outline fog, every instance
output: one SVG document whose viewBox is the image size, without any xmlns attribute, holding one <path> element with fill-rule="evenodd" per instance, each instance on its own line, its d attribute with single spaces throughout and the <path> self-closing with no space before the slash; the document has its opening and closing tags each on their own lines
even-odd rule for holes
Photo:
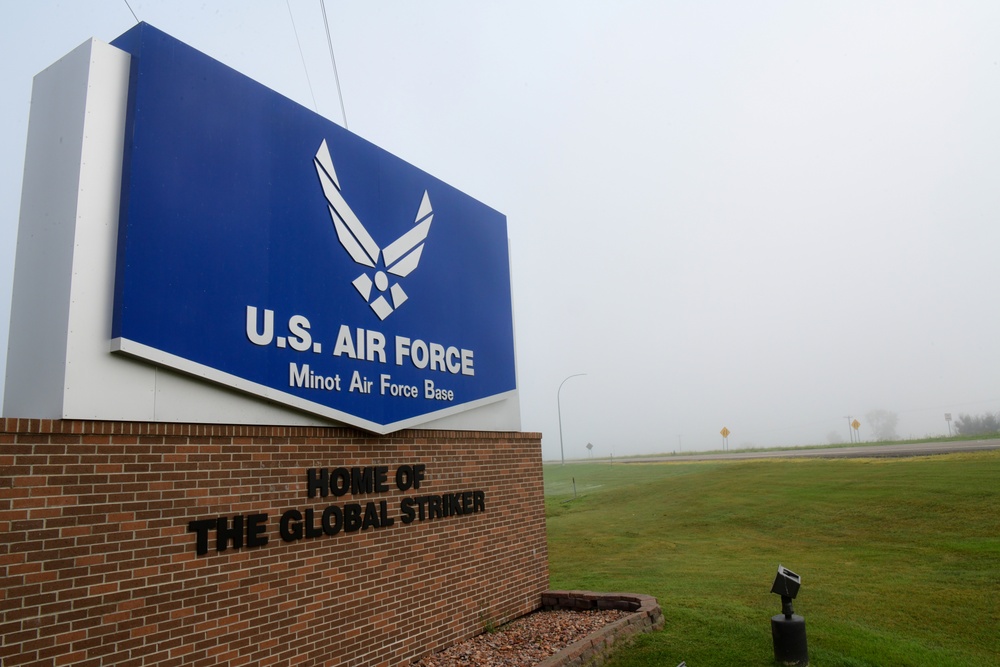
<svg viewBox="0 0 1000 667">
<path fill-rule="evenodd" d="M 543 457 L 560 458 L 560 410 L 565 457 L 600 456 L 720 448 L 726 426 L 731 448 L 824 443 L 851 438 L 848 417 L 859 419 L 861 439 L 876 437 L 866 414 L 879 409 L 896 415 L 899 437 L 947 434 L 944 415 L 1000 411 L 1000 313 L 994 293 L 1000 284 L 1000 122 L 1000 4 L 993 2 L 706 2 L 424 2 L 346 3 L 326 2 L 349 129 L 506 214 L 512 255 L 522 429 L 543 432 Z M 336 122 L 344 123 L 318 2 L 131 2 L 137 16 Z M 135 24 L 124 0 L 78 3 L 47 0 L 8 6 L 0 31 L 4 99 L 0 132 L 0 313 L 8 314 L 31 77 L 91 36 L 108 42 Z"/>
</svg>

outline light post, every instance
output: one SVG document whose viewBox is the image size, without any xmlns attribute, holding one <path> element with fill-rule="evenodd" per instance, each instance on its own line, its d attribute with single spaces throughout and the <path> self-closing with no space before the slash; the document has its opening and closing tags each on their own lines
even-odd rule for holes
<svg viewBox="0 0 1000 667">
<path fill-rule="evenodd" d="M 561 452 L 561 465 L 565 465 L 562 430 L 561 413 L 561 390 L 563 385 L 571 378 L 586 375 L 586 373 L 581 373 L 579 374 L 570 375 L 561 382 L 557 391 L 557 410 L 559 422 L 560 454 Z"/>
</svg>

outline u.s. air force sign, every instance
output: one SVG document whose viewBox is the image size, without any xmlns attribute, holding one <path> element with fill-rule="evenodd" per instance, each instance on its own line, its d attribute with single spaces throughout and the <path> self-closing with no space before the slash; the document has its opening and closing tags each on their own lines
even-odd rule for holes
<svg viewBox="0 0 1000 667">
<path fill-rule="evenodd" d="M 411 165 L 143 23 L 113 42 L 132 55 L 115 289 L 112 350 L 383 434 L 500 400 L 516 390 L 506 217 Z"/>
</svg>

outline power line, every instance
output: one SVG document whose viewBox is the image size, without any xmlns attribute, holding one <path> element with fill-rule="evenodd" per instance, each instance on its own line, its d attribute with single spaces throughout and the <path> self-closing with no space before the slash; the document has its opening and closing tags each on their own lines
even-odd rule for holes
<svg viewBox="0 0 1000 667">
<path fill-rule="evenodd" d="M 140 22 L 135 13 L 132 9 L 128 1 L 129 0 L 124 0 L 125 3 L 137 24 Z"/>
<path fill-rule="evenodd" d="M 336 85 L 344 122 L 344 128 L 349 130 L 339 76 L 333 49 L 331 36 L 324 0 L 319 0 L 322 11 L 328 46 L 335 77 Z"/>
<path fill-rule="evenodd" d="M 318 107 L 309 75 L 306 63 L 294 19 L 289 0 L 286 0 L 286 6 L 287 6 L 298 48 L 300 56 L 310 92 L 312 98 L 314 109 L 318 114 Z"/>
</svg>

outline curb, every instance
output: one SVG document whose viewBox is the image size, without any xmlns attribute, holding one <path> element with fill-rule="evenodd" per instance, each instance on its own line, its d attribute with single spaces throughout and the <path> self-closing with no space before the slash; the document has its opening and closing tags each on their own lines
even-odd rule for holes
<svg viewBox="0 0 1000 667">
<path fill-rule="evenodd" d="M 542 594 L 541 610 L 600 610 L 615 609 L 632 612 L 627 616 L 604 627 L 594 633 L 564 648 L 536 665 L 536 667 L 596 667 L 603 664 L 610 655 L 615 644 L 619 644 L 640 633 L 647 633 L 664 628 L 664 617 L 655 597 L 630 593 L 603 593 L 578 591 L 547 591 Z"/>
</svg>

